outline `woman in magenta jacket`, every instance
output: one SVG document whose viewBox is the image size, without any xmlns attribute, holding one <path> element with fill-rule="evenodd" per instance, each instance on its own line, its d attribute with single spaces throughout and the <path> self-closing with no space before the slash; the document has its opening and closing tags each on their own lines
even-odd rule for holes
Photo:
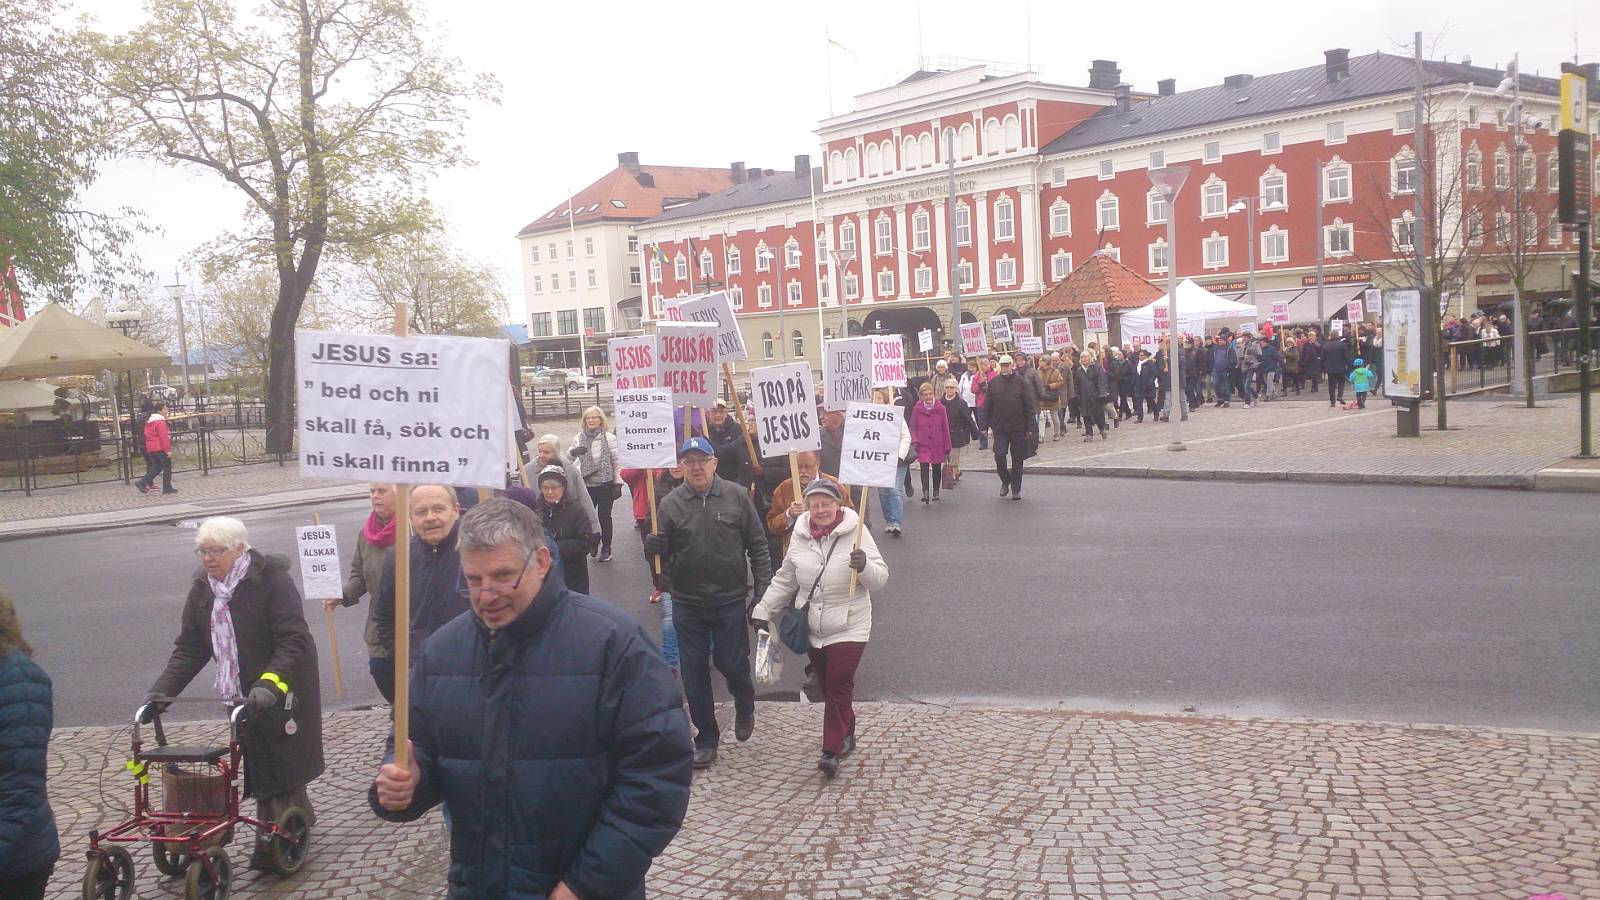
<svg viewBox="0 0 1600 900">
<path fill-rule="evenodd" d="M 944 407 L 936 400 L 933 383 L 926 382 L 921 385 L 918 401 L 911 405 L 909 426 L 914 450 L 918 462 L 923 492 L 922 501 L 924 505 L 940 499 L 941 468 L 952 448 L 948 418 Z M 930 468 L 934 474 L 930 494 Z"/>
</svg>

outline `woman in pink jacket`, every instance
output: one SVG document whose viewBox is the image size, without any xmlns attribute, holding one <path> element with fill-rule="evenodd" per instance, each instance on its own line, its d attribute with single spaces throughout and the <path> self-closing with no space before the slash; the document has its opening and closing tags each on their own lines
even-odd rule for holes
<svg viewBox="0 0 1600 900">
<path fill-rule="evenodd" d="M 925 506 L 940 499 L 941 468 L 952 449 L 948 418 L 944 406 L 937 401 L 932 382 L 924 382 L 919 389 L 919 400 L 911 405 L 909 426 L 913 447 L 919 466 L 922 488 L 922 501 Z M 933 473 L 930 496 L 930 469 Z"/>
<path fill-rule="evenodd" d="M 153 412 L 146 421 L 143 430 L 147 463 L 147 473 L 135 482 L 140 491 L 146 493 L 153 491 L 155 478 L 158 473 L 163 477 L 163 494 L 177 493 L 172 484 L 171 441 L 169 427 L 164 415 L 165 403 L 156 401 Z"/>
</svg>

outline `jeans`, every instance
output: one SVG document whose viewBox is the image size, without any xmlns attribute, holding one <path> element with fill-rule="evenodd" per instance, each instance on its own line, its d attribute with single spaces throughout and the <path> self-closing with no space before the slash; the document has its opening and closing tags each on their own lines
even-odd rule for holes
<svg viewBox="0 0 1600 900">
<path fill-rule="evenodd" d="M 164 451 L 154 451 L 146 454 L 147 468 L 145 475 L 136 482 L 143 488 L 147 489 L 153 487 L 154 481 L 158 474 L 163 478 L 163 492 L 172 492 L 172 465 L 170 454 Z"/>
<path fill-rule="evenodd" d="M 973 409 L 975 420 L 979 431 L 978 442 L 980 450 L 988 449 L 987 423 L 987 419 L 983 406 L 978 406 Z"/>
<path fill-rule="evenodd" d="M 1012 433 L 996 431 L 994 435 L 993 448 L 997 471 L 1003 486 L 1008 486 L 1011 491 L 1019 493 L 1022 485 L 1024 454 L 1026 442 L 1026 433 Z M 1009 467 L 1007 460 L 1008 453 L 1010 460 Z"/>
<path fill-rule="evenodd" d="M 904 494 L 901 487 L 909 477 L 909 464 L 901 460 L 897 466 L 896 480 L 894 489 L 878 488 L 878 495 L 881 509 L 886 525 L 900 526 L 903 520 Z"/>
<path fill-rule="evenodd" d="M 617 486 L 610 484 L 595 486 L 588 486 L 587 490 L 595 508 L 600 526 L 601 541 L 597 551 L 609 551 L 612 546 L 614 531 L 612 510 L 617 494 Z"/>
<path fill-rule="evenodd" d="M 811 648 L 808 654 L 825 702 L 822 750 L 836 755 L 841 752 L 845 736 L 854 734 L 855 720 L 852 701 L 855 674 L 866 646 L 865 642 L 838 642 L 823 648 Z"/>
<path fill-rule="evenodd" d="M 678 640 L 674 622 L 672 598 L 670 592 L 662 592 L 659 598 L 659 604 L 661 616 L 661 629 L 662 633 L 661 644 L 662 654 L 670 668 L 677 670 L 680 662 Z"/>
<path fill-rule="evenodd" d="M 1247 404 L 1253 404 L 1255 401 L 1255 395 L 1253 383 L 1256 370 L 1253 369 L 1249 370 L 1242 370 L 1239 381 L 1241 399 Z"/>
<path fill-rule="evenodd" d="M 725 679 L 738 715 L 753 716 L 755 696 L 750 660 L 748 627 L 744 602 L 734 602 L 711 606 L 689 603 L 673 606 L 673 617 L 678 643 L 680 670 L 692 722 L 696 730 L 695 745 L 699 750 L 718 747 L 720 737 L 712 691 L 710 667 L 713 662 Z"/>
<path fill-rule="evenodd" d="M 1173 392 L 1169 391 L 1166 395 L 1164 404 L 1161 409 L 1161 415 L 1169 418 L 1171 410 Z M 1190 399 L 1186 396 L 1180 397 L 1181 417 L 1187 417 L 1190 407 Z"/>
<path fill-rule="evenodd" d="M 1213 372 L 1212 380 L 1217 403 L 1228 403 L 1230 396 L 1230 385 L 1232 373 L 1227 371 Z"/>
<path fill-rule="evenodd" d="M 1061 402 L 1053 412 L 1056 431 L 1056 437 L 1060 437 L 1065 428 L 1067 413 L 1067 403 Z"/>
</svg>

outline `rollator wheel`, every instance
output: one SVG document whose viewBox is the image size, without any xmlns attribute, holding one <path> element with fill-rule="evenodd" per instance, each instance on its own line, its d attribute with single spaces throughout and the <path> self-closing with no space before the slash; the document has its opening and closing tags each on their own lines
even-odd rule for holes
<svg viewBox="0 0 1600 900">
<path fill-rule="evenodd" d="M 162 842 L 153 842 L 151 846 L 154 864 L 159 871 L 166 876 L 175 878 L 185 876 L 190 860 L 189 854 L 177 849 L 178 845 Z M 164 826 L 158 826 L 154 829 L 156 836 L 165 836 L 166 830 Z"/>
<path fill-rule="evenodd" d="M 185 900 L 227 900 L 231 885 L 231 868 L 227 852 L 220 847 L 208 847 L 202 857 L 191 860 L 187 872 L 185 888 Z M 210 859 L 215 870 L 215 877 L 208 871 L 205 863 L 205 859 Z"/>
<path fill-rule="evenodd" d="M 134 865 L 131 855 L 124 848 L 112 846 L 93 853 L 90 858 L 83 882 L 83 900 L 126 900 L 131 896 L 134 877 Z"/>
<path fill-rule="evenodd" d="M 296 806 L 285 809 L 276 822 L 277 830 L 268 843 L 272 868 L 278 875 L 286 877 L 294 874 L 303 867 L 308 857 L 311 844 L 311 828 L 308 816 L 302 808 Z"/>
</svg>

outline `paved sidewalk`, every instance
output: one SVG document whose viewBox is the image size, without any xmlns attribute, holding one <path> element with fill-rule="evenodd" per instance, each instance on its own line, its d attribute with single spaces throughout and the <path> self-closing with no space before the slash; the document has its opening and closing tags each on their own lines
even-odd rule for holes
<svg viewBox="0 0 1600 900">
<path fill-rule="evenodd" d="M 766 898 L 1161 897 L 1525 897 L 1559 891 L 1572 900 L 1600 895 L 1600 737 L 1438 726 L 1194 717 L 872 703 L 858 706 L 860 747 L 830 784 L 814 769 L 823 707 L 763 702 L 754 740 L 726 746 L 718 766 L 698 775 L 685 828 L 651 872 L 650 894 L 669 898 Z M 309 867 L 289 883 L 255 873 L 236 874 L 238 896 L 315 897 L 437 897 L 443 894 L 446 835 L 436 813 L 408 827 L 380 824 L 366 809 L 365 794 L 388 722 L 384 712 L 329 714 L 325 726 L 329 771 L 311 790 L 319 821 Z M 58 731 L 51 748 L 51 792 L 65 848 L 51 897 L 76 897 L 87 830 L 118 819 L 114 805 L 129 798 L 123 729 L 86 728 Z M 158 880 L 146 853 L 137 854 L 140 897 L 180 896 L 178 883 Z M 177 732 L 209 739 L 221 729 L 187 726 Z M 241 863 L 248 846 L 236 841 L 229 851 Z"/>
</svg>

